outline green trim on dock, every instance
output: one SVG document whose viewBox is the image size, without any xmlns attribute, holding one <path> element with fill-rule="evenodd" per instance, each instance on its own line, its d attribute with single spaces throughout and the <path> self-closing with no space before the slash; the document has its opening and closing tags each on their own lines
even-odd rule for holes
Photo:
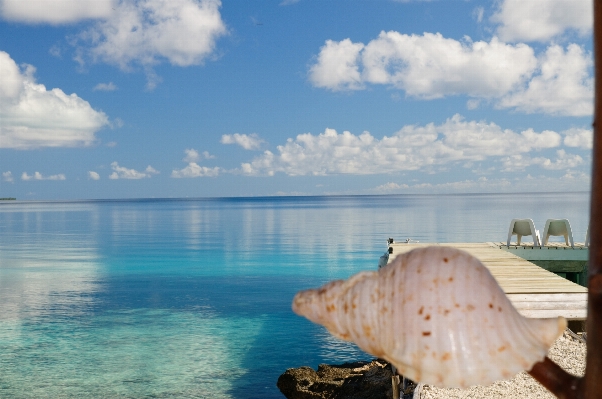
<svg viewBox="0 0 602 399">
<path fill-rule="evenodd" d="M 501 243 L 497 245 L 500 249 L 520 257 L 545 269 L 582 286 L 587 286 L 587 267 L 589 255 L 589 248 L 581 244 L 577 244 L 573 247 L 562 245 L 545 246 L 539 247 L 526 244 L 524 245 L 508 245 Z"/>
</svg>

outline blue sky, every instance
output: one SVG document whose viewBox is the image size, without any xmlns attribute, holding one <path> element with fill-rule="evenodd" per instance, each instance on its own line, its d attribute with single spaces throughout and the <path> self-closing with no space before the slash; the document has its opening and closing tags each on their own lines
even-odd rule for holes
<svg viewBox="0 0 602 399">
<path fill-rule="evenodd" d="M 23 200 L 170 197 L 561 191 L 588 191 L 590 183 L 593 99 L 592 16 L 590 0 L 526 1 L 405 1 L 241 0 L 237 1 L 183 0 L 0 0 L 0 197 L 16 197 Z"/>
</svg>

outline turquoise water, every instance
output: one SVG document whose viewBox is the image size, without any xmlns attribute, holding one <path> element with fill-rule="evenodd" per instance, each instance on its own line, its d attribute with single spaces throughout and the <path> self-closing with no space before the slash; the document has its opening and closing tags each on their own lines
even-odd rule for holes
<svg viewBox="0 0 602 399">
<path fill-rule="evenodd" d="M 283 398 L 276 386 L 277 377 L 288 368 L 371 358 L 352 345 L 331 337 L 322 328 L 294 315 L 289 307 L 294 292 L 367 269 L 375 269 L 388 237 L 426 242 L 466 242 L 505 241 L 510 219 L 530 217 L 541 231 L 547 218 L 569 218 L 577 241 L 583 241 L 588 223 L 589 193 L 556 194 L 411 196 L 312 197 L 56 202 L 0 202 L 0 398 Z"/>
</svg>

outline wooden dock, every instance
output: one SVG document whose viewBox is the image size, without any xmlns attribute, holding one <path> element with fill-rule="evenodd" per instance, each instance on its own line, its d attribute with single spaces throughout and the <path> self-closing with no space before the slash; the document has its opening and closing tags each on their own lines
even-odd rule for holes
<svg viewBox="0 0 602 399">
<path fill-rule="evenodd" d="M 434 245 L 450 246 L 468 252 L 479 259 L 490 271 L 515 307 L 523 316 L 541 318 L 562 316 L 570 320 L 585 320 L 587 310 L 587 289 L 540 267 L 508 251 L 502 250 L 498 243 L 447 243 L 443 244 L 421 243 L 395 243 L 389 244 L 393 251 L 388 258 L 390 262 L 399 254 L 416 248 Z"/>
</svg>

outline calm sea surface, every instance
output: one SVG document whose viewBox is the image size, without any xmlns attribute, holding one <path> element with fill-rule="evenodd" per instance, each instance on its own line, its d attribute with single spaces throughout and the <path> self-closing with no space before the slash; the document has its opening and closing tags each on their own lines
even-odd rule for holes
<svg viewBox="0 0 602 399">
<path fill-rule="evenodd" d="M 61 202 L 0 202 L 0 398 L 191 398 L 283 398 L 276 386 L 277 377 L 288 368 L 371 358 L 352 345 L 330 337 L 325 330 L 291 313 L 290 305 L 294 292 L 367 269 L 377 269 L 378 257 L 384 253 L 388 236 L 400 241 L 410 238 L 423 242 L 468 242 L 505 241 L 511 218 L 532 218 L 541 231 L 547 218 L 569 218 L 577 242 L 583 242 L 589 219 L 589 193 L 558 194 L 319 197 L 301 197 Z"/>
</svg>

